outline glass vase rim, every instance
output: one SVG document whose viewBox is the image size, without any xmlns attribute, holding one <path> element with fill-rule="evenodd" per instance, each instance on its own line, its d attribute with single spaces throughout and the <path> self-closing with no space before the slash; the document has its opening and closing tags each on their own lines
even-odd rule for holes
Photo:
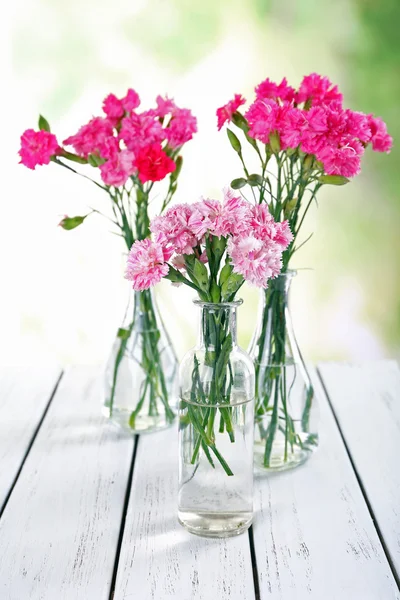
<svg viewBox="0 0 400 600">
<path fill-rule="evenodd" d="M 201 308 L 218 309 L 220 310 L 226 308 L 237 308 L 243 304 L 243 299 L 239 299 L 234 301 L 228 302 L 216 302 L 218 303 L 203 301 L 199 299 L 193 299 L 193 303 Z"/>
<path fill-rule="evenodd" d="M 290 279 L 296 276 L 297 276 L 298 272 L 296 269 L 287 269 L 286 271 L 282 272 L 279 273 L 276 277 L 272 279 L 272 281 L 276 280 L 280 278 L 286 278 Z"/>
</svg>

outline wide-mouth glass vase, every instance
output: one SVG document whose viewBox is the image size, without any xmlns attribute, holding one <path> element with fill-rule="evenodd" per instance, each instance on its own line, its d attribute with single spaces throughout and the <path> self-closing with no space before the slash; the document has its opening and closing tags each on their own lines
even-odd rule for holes
<svg viewBox="0 0 400 600">
<path fill-rule="evenodd" d="M 129 300 L 122 324 L 118 331 L 105 371 L 105 390 L 104 413 L 114 423 L 130 433 L 145 433 L 164 429 L 172 424 L 177 414 L 178 394 L 177 386 L 178 362 L 172 345 L 159 313 L 152 291 L 148 290 L 141 292 L 131 291 Z"/>
<path fill-rule="evenodd" d="M 236 321 L 236 310 L 242 301 L 216 304 L 195 301 L 201 312 L 199 341 L 197 345 L 185 355 L 180 367 L 179 456 L 179 486 L 178 515 L 180 523 L 191 533 L 209 537 L 226 537 L 240 534 L 250 526 L 253 516 L 253 445 L 254 423 L 254 366 L 248 354 L 237 346 Z"/>
<path fill-rule="evenodd" d="M 258 321 L 252 341 L 249 348 L 249 353 L 254 362 L 256 375 L 255 426 L 255 435 L 254 458 L 256 468 L 268 471 L 280 471 L 293 468 L 305 462 L 318 447 L 318 410 L 312 384 L 300 351 L 294 332 L 288 304 L 288 297 L 291 280 L 296 275 L 296 271 L 288 270 L 269 282 L 267 290 L 262 290 Z"/>
</svg>

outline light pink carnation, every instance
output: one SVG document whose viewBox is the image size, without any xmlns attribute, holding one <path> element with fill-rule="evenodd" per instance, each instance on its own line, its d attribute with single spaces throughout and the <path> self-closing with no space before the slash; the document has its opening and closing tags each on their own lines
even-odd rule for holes
<svg viewBox="0 0 400 600">
<path fill-rule="evenodd" d="M 368 115 L 368 122 L 371 132 L 371 137 L 372 147 L 374 151 L 383 152 L 389 153 L 391 149 L 393 144 L 393 140 L 391 136 L 387 133 L 387 127 L 384 121 L 380 118 L 372 115 Z"/>
<path fill-rule="evenodd" d="M 43 130 L 35 131 L 32 129 L 27 129 L 22 135 L 20 139 L 21 143 L 19 154 L 21 158 L 20 163 L 29 168 L 34 170 L 37 165 L 44 165 L 49 164 L 52 156 L 56 154 L 59 148 L 56 136 L 49 132 Z"/>
<path fill-rule="evenodd" d="M 165 133 L 158 119 L 151 115 L 144 113 L 139 114 L 134 113 L 129 117 L 125 117 L 122 121 L 122 125 L 119 136 L 125 143 L 128 149 L 136 153 L 142 148 L 157 143 L 161 143 L 165 138 Z"/>
<path fill-rule="evenodd" d="M 168 274 L 169 268 L 167 261 L 171 258 L 173 250 L 169 248 L 149 239 L 144 239 L 134 243 L 128 255 L 125 278 L 133 282 L 133 288 L 137 291 L 142 291 L 148 289 L 158 283 L 164 276 Z"/>
<path fill-rule="evenodd" d="M 193 205 L 183 204 L 179 204 L 171 207 L 162 215 L 154 218 L 151 223 L 150 229 L 154 236 L 161 242 L 170 244 L 177 254 L 193 254 L 193 248 L 200 242 L 193 232 L 189 224 L 193 209 Z"/>
<path fill-rule="evenodd" d="M 328 105 L 330 102 L 337 101 L 342 102 L 343 98 L 336 85 L 334 86 L 327 77 L 321 76 L 315 73 L 309 75 L 304 77 L 300 86 L 297 96 L 297 103 L 300 103 L 308 101 L 312 102 L 312 106 L 318 105 L 323 103 Z"/>
<path fill-rule="evenodd" d="M 97 152 L 99 148 L 105 141 L 109 137 L 113 135 L 113 126 L 107 118 L 95 117 L 87 124 L 81 127 L 75 135 L 71 136 L 64 141 L 64 144 L 73 146 L 77 154 L 86 158 L 89 154 Z"/>
<path fill-rule="evenodd" d="M 128 179 L 136 170 L 134 163 L 135 158 L 134 153 L 128 150 L 123 150 L 112 155 L 108 161 L 100 166 L 101 178 L 106 185 L 118 187 L 124 185 Z"/>
<path fill-rule="evenodd" d="M 173 114 L 172 118 L 168 126 L 165 130 L 169 146 L 172 148 L 178 148 L 193 138 L 193 134 L 197 132 L 197 119 L 194 117 L 189 109 L 183 109 L 175 108 Z"/>
<path fill-rule="evenodd" d="M 282 265 L 281 261 L 282 251 L 281 247 L 277 244 L 271 241 L 266 243 L 252 236 L 230 238 L 228 241 L 227 250 L 231 258 L 234 272 L 242 275 L 246 281 L 258 287 L 266 288 L 270 278 L 275 277 L 279 274 Z"/>
<path fill-rule="evenodd" d="M 193 205 L 193 212 L 189 220 L 189 226 L 199 240 L 208 232 L 218 237 L 232 235 L 237 235 L 242 233 L 247 229 L 250 217 L 250 205 L 239 196 L 235 196 L 233 191 L 229 190 L 225 192 L 224 202 L 220 203 L 219 201 L 207 199 Z"/>
<path fill-rule="evenodd" d="M 222 107 L 218 108 L 216 112 L 217 118 L 217 124 L 219 131 L 227 121 L 231 121 L 233 115 L 238 109 L 241 105 L 245 104 L 246 101 L 241 94 L 235 94 L 234 98 Z"/>
<path fill-rule="evenodd" d="M 254 236 L 264 242 L 273 241 L 277 243 L 284 251 L 292 240 L 293 236 L 289 226 L 288 221 L 279 222 L 275 222 L 265 203 L 256 205 L 252 209 L 252 217 L 250 223 L 250 230 Z"/>
</svg>

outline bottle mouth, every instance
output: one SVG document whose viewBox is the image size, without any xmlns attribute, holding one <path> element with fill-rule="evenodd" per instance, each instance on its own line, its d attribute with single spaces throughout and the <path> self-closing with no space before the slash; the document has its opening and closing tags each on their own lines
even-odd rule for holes
<svg viewBox="0 0 400 600">
<path fill-rule="evenodd" d="M 239 299 L 235 301 L 229 302 L 224 302 L 216 303 L 201 301 L 203 300 L 194 299 L 193 302 L 196 306 L 198 306 L 202 308 L 205 308 L 217 310 L 221 310 L 225 308 L 235 308 L 243 304 L 243 300 Z"/>
</svg>

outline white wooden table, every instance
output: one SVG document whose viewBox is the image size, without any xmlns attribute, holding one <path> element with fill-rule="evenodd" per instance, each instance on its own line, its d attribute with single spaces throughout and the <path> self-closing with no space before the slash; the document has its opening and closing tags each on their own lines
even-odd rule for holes
<svg viewBox="0 0 400 600">
<path fill-rule="evenodd" d="M 56 368 L 3 370 L 0 374 L 0 600 L 233 600 L 306 600 L 399 600 L 400 556 L 400 371 L 395 362 L 385 361 L 362 366 L 322 364 L 312 374 L 320 405 L 321 448 L 307 464 L 291 472 L 257 480 L 255 491 L 255 522 L 248 534 L 225 540 L 203 539 L 189 534 L 178 525 L 176 517 L 177 468 L 177 437 L 175 429 L 137 439 L 128 439 L 105 423 L 100 415 L 101 375 L 98 369 L 79 367 L 62 372 Z"/>
</svg>

